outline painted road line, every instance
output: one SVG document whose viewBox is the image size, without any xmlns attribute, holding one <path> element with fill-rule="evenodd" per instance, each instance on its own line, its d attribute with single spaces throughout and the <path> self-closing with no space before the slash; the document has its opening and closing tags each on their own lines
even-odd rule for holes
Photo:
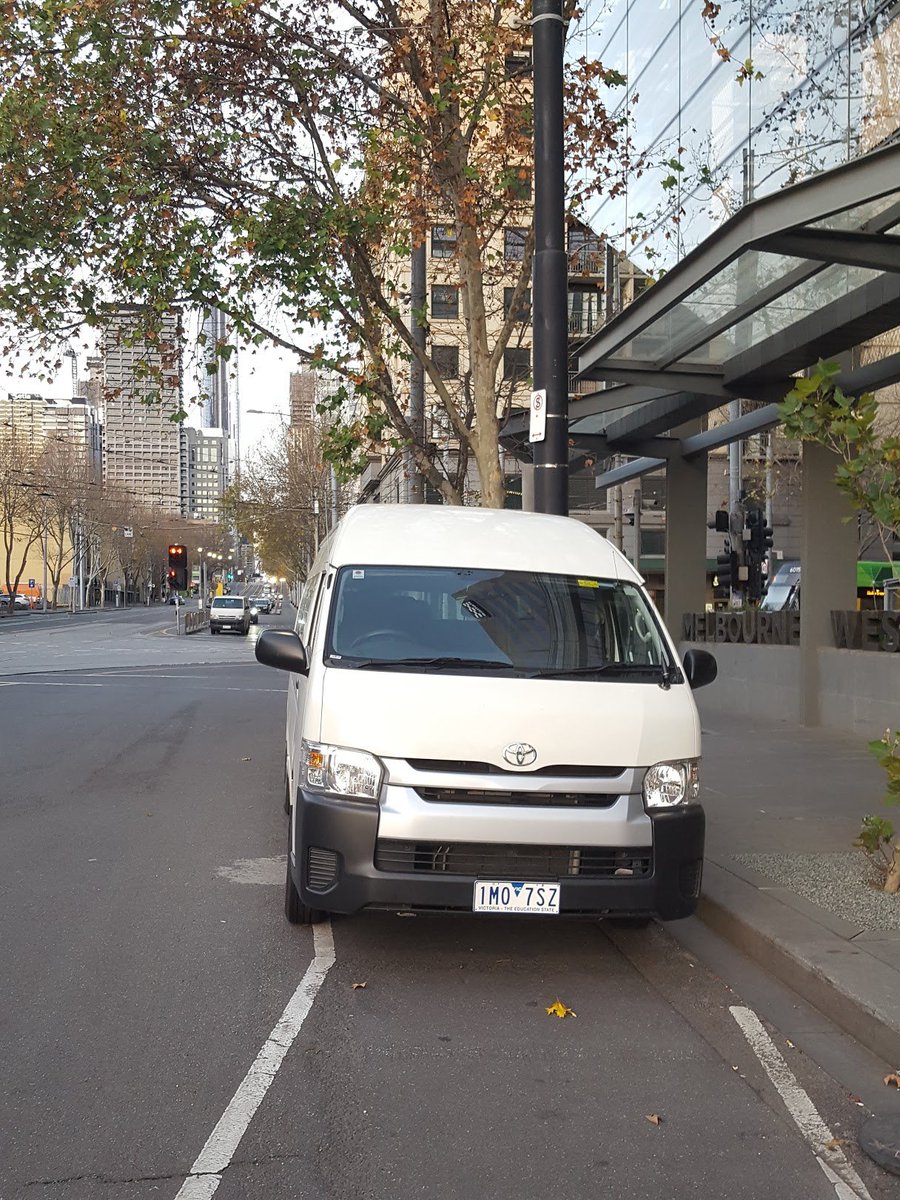
<svg viewBox="0 0 900 1200">
<path fill-rule="evenodd" d="M 800 1132 L 811 1148 L 822 1170 L 833 1186 L 838 1200 L 872 1200 L 871 1195 L 835 1140 L 831 1131 L 821 1118 L 811 1099 L 799 1083 L 757 1016 L 751 1009 L 741 1006 L 731 1006 L 730 1011 L 779 1094 Z"/>
<path fill-rule="evenodd" d="M 208 1200 L 217 1190 L 223 1173 L 230 1164 L 241 1140 L 311 1009 L 316 996 L 335 960 L 333 935 L 330 921 L 313 926 L 314 957 L 280 1017 L 194 1163 L 175 1200 Z"/>
</svg>

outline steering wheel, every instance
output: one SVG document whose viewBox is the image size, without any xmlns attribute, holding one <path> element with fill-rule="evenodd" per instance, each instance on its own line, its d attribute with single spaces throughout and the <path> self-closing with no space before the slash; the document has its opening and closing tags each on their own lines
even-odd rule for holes
<svg viewBox="0 0 900 1200">
<path fill-rule="evenodd" d="M 637 611 L 634 616 L 633 623 L 634 632 L 638 641 L 645 646 L 653 640 L 653 631 L 649 623 L 645 614 L 641 611 Z"/>
<path fill-rule="evenodd" d="M 347 646 L 348 652 L 353 653 L 360 651 L 371 642 L 387 638 L 409 642 L 414 640 L 407 631 L 389 628 L 368 631 L 355 639 Z"/>
</svg>

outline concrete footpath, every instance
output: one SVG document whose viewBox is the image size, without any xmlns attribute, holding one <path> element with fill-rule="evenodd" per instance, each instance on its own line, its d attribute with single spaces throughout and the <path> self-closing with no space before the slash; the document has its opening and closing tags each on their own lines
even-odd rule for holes
<svg viewBox="0 0 900 1200">
<path fill-rule="evenodd" d="M 703 715 L 703 801 L 707 814 L 707 856 L 698 915 L 710 927 L 753 958 L 883 1060 L 887 1069 L 900 1071 L 900 896 L 889 896 L 873 888 L 865 856 L 851 846 L 865 814 L 880 814 L 900 825 L 900 810 L 884 807 L 885 775 L 861 739 L 844 737 L 831 731 L 709 713 Z"/>
</svg>

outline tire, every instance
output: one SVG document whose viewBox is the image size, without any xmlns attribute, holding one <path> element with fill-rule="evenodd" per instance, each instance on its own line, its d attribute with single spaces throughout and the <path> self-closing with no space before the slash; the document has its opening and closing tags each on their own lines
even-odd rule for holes
<svg viewBox="0 0 900 1200">
<path fill-rule="evenodd" d="M 249 635 L 250 629 L 249 625 L 244 629 L 242 630 L 242 634 L 245 638 Z"/>
<path fill-rule="evenodd" d="M 210 635 L 214 635 L 218 632 L 215 628 L 211 626 L 210 629 Z"/>
<path fill-rule="evenodd" d="M 287 921 L 293 925 L 310 925 L 318 923 L 324 920 L 326 915 L 323 911 L 309 907 L 303 903 L 292 879 L 290 867 L 290 831 L 286 870 L 286 877 L 284 901 L 284 910 Z"/>
</svg>

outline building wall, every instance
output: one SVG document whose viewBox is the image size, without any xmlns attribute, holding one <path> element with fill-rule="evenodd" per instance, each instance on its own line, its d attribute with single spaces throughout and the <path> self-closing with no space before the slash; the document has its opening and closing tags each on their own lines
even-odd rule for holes
<svg viewBox="0 0 900 1200">
<path fill-rule="evenodd" d="M 170 421 L 170 415 L 181 407 L 182 389 L 180 362 L 176 373 L 177 383 L 163 388 L 160 403 L 147 404 L 142 402 L 152 388 L 151 383 L 138 375 L 141 364 L 162 365 L 161 350 L 142 342 L 129 345 L 126 339 L 133 324 L 127 310 L 122 310 L 104 330 L 102 337 L 102 391 L 105 409 L 103 466 L 105 487 L 125 489 L 146 503 L 155 504 L 170 513 L 183 515 L 185 510 L 183 470 L 185 432 L 182 425 Z M 163 331 L 163 354 L 175 354 L 180 343 L 180 317 L 175 313 L 166 318 Z"/>
<path fill-rule="evenodd" d="M 714 683 L 698 691 L 695 696 L 701 719 L 713 722 L 718 711 L 735 716 L 764 714 L 768 719 L 798 724 L 802 719 L 800 697 L 800 647 L 705 643 L 694 648 L 709 650 L 718 662 L 718 677 Z M 900 728 L 900 653 L 823 649 L 819 650 L 821 713 L 822 726 L 869 739 L 880 737 L 886 727 Z M 692 646 L 686 643 L 681 646 L 682 653 Z"/>
<path fill-rule="evenodd" d="M 777 0 L 748 7 L 742 0 L 723 0 L 714 28 L 733 61 L 723 61 L 704 29 L 701 0 L 615 0 L 608 8 L 602 0 L 589 0 L 585 25 L 591 29 L 585 40 L 588 53 L 627 75 L 627 87 L 610 93 L 610 102 L 628 121 L 635 163 L 643 159 L 648 169 L 631 172 L 622 195 L 599 202 L 588 216 L 593 226 L 615 238 L 637 233 L 637 243 L 629 252 L 642 265 L 670 265 L 702 240 L 746 202 L 855 157 L 890 139 L 900 126 L 900 78 L 896 69 L 900 24 L 895 4 L 872 2 L 851 7 L 812 0 Z M 738 66 L 749 59 L 753 78 L 739 81 Z M 674 158 L 682 169 L 670 167 Z"/>
</svg>

